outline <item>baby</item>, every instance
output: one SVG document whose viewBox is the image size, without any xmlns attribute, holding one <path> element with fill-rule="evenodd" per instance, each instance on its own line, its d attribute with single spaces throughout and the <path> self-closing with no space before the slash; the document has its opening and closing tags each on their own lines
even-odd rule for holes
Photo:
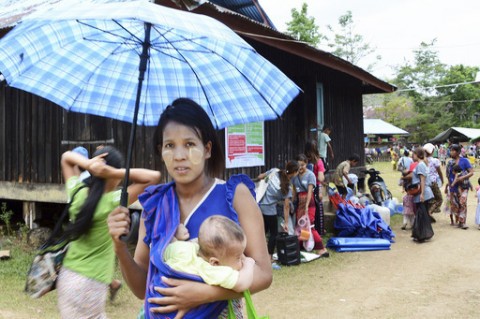
<svg viewBox="0 0 480 319">
<path fill-rule="evenodd" d="M 460 193 L 462 191 L 460 190 L 468 189 L 473 191 L 473 187 L 469 180 L 467 179 L 464 180 L 458 183 L 458 189 Z M 457 164 L 455 164 L 452 168 L 453 171 L 456 175 L 456 179 L 455 177 L 454 183 L 457 183 L 457 179 L 465 175 L 468 172 L 463 172 L 462 168 Z"/>
<path fill-rule="evenodd" d="M 227 289 L 231 289 L 237 292 L 242 292 L 248 289 L 252 283 L 255 262 L 252 258 L 244 256 L 244 252 L 246 245 L 246 237 L 239 225 L 224 216 L 215 215 L 208 218 L 201 224 L 198 235 L 198 243 L 191 241 L 185 241 L 190 237 L 187 228 L 181 223 L 177 228 L 174 240 L 166 247 L 164 255 L 165 263 L 175 270 L 200 276 L 208 285 L 217 285 Z"/>
</svg>

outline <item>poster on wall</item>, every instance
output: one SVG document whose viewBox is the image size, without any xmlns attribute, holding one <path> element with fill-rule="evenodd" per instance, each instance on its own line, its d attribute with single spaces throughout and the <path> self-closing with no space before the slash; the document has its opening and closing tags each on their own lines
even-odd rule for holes
<svg viewBox="0 0 480 319">
<path fill-rule="evenodd" d="M 226 161 L 226 168 L 233 168 L 246 167 L 261 166 L 265 166 L 264 129 L 264 122 L 255 122 L 253 123 L 241 124 L 225 128 L 225 139 Z"/>
</svg>

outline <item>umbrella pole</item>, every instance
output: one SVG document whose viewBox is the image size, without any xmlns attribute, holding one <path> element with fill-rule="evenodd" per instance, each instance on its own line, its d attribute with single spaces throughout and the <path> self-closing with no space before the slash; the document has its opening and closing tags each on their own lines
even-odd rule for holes
<svg viewBox="0 0 480 319">
<path fill-rule="evenodd" d="M 151 23 L 145 23 L 145 38 L 143 43 L 142 52 L 140 56 L 139 73 L 137 92 L 133 121 L 131 129 L 128 147 L 127 151 L 126 164 L 126 168 L 123 186 L 122 190 L 121 195 L 120 205 L 124 207 L 128 207 L 128 192 L 129 176 L 136 131 L 139 108 L 142 86 L 146 70 L 149 57 L 150 39 Z"/>
</svg>

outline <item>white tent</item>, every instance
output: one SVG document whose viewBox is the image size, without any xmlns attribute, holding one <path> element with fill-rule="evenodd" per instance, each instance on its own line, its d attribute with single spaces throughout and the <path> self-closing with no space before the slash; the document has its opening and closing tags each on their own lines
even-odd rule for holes
<svg viewBox="0 0 480 319">
<path fill-rule="evenodd" d="M 440 133 L 429 141 L 432 143 L 441 143 L 453 138 L 455 138 L 460 142 L 467 142 L 473 139 L 480 137 L 480 129 L 456 127 L 452 127 Z"/>
<path fill-rule="evenodd" d="M 409 135 L 409 132 L 406 131 L 391 124 L 380 119 L 363 119 L 364 129 L 364 135 Z"/>
</svg>

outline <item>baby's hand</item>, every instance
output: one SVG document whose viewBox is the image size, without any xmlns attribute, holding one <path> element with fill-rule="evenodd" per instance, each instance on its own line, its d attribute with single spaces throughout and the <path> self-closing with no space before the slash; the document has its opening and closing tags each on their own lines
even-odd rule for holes
<svg viewBox="0 0 480 319">
<path fill-rule="evenodd" d="M 253 258 L 249 257 L 246 257 L 246 255 L 242 261 L 243 267 L 254 267 L 255 263 L 255 260 Z"/>
</svg>

